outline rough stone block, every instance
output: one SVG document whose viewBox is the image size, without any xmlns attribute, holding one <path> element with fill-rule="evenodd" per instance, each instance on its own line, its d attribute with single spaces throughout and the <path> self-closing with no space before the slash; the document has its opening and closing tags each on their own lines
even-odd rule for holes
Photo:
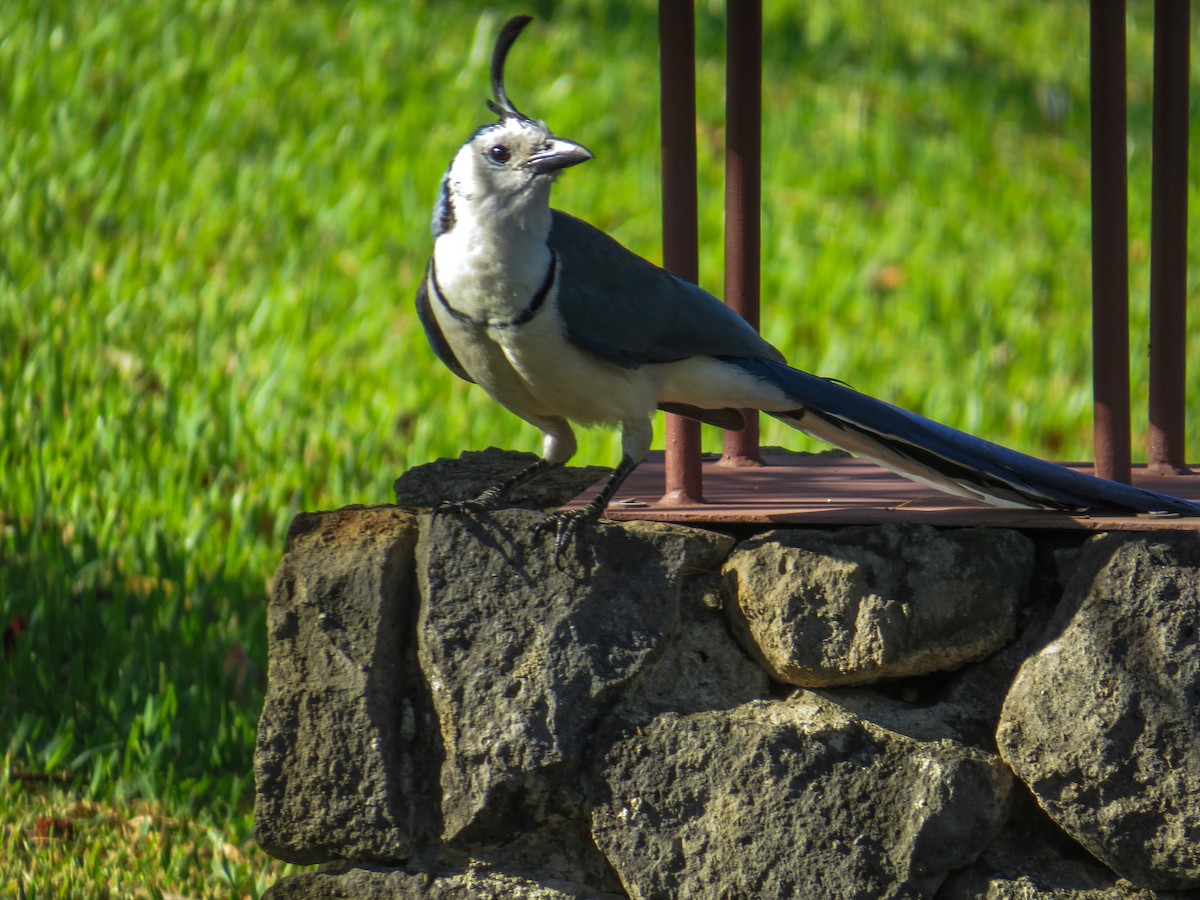
<svg viewBox="0 0 1200 900">
<path fill-rule="evenodd" d="M 1005 701 L 997 738 L 1001 753 L 1053 819 L 1098 858 L 1137 886 L 1168 889 L 1200 887 L 1200 534 L 1164 533 L 1148 537 L 1110 536 L 1094 539 L 1083 553 L 1068 584 L 1060 612 L 1047 628 L 1048 644 L 1024 663 Z"/>
<path fill-rule="evenodd" d="M 1013 637 L 1017 612 L 1034 571 L 1034 545 L 1018 532 L 996 529 L 970 529 L 942 532 L 923 526 L 879 526 L 830 531 L 786 530 L 768 532 L 738 545 L 725 567 L 734 601 L 728 605 L 737 635 L 777 681 L 809 687 L 860 684 L 951 669 L 993 653 Z"/>
<path fill-rule="evenodd" d="M 483 867 L 448 874 L 435 874 L 399 868 L 348 866 L 315 873 L 305 873 L 284 878 L 265 894 L 264 900 L 584 900 L 617 900 L 621 896 L 596 891 L 590 887 L 556 880 L 536 880 Z"/>
<path fill-rule="evenodd" d="M 403 683 L 404 656 L 415 615 L 413 556 L 418 530 L 415 518 L 390 506 L 298 515 L 292 525 L 268 606 L 269 680 L 255 756 L 256 793 L 255 832 L 259 845 L 276 857 L 302 865 L 340 858 L 395 860 L 407 858 L 412 848 L 413 798 L 421 793 L 407 776 L 401 748 L 412 743 L 404 734 L 406 709 L 411 720 L 413 705 Z"/>
<path fill-rule="evenodd" d="M 527 467 L 538 458 L 536 454 L 501 450 L 493 447 L 483 451 L 465 451 L 456 459 L 440 459 L 408 470 L 393 482 L 397 505 L 404 508 L 428 510 L 443 502 L 472 499 L 485 490 Z M 517 487 L 505 499 L 505 505 L 536 509 L 556 508 L 563 505 L 608 474 L 611 470 L 596 466 L 585 467 L 561 466 L 546 470 L 536 478 Z"/>
<path fill-rule="evenodd" d="M 975 862 L 951 874 L 937 894 L 937 900 L 1185 900 L 1185 894 L 1138 889 L 1103 865 L 1051 821 L 1018 780 L 1012 793 L 1012 811 L 1001 833 Z M 1198 896 L 1192 891 L 1191 900 Z"/>
<path fill-rule="evenodd" d="M 652 666 L 677 628 L 682 578 L 697 554 L 705 555 L 709 541 L 693 530 L 662 527 L 653 533 L 604 524 L 579 530 L 561 563 L 556 565 L 553 530 L 539 529 L 545 518 L 539 513 L 508 509 L 497 513 L 434 516 L 423 530 L 417 551 L 420 590 L 419 659 L 431 690 L 445 752 L 440 778 L 445 839 L 472 842 L 579 816 L 583 800 L 576 777 L 592 732 L 626 687 Z"/>
<path fill-rule="evenodd" d="M 1003 824 L 1011 775 L 998 758 L 949 741 L 918 742 L 857 719 L 818 695 L 803 691 L 787 701 L 757 701 L 729 711 L 680 716 L 667 713 L 616 743 L 601 760 L 592 820 L 594 837 L 631 897 L 931 897 L 949 871 L 972 861 Z"/>
</svg>

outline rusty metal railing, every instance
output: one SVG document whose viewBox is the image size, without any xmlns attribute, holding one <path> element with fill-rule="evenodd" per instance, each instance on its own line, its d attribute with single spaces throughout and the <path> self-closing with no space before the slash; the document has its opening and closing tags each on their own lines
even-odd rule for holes
<svg viewBox="0 0 1200 900">
<path fill-rule="evenodd" d="M 1090 23 L 1091 179 L 1092 229 L 1093 390 L 1094 402 L 1093 436 L 1096 471 L 1098 476 L 1129 483 L 1131 466 L 1129 368 L 1128 218 L 1126 140 L 1125 0 L 1096 0 L 1091 7 Z"/>
<path fill-rule="evenodd" d="M 759 325 L 761 230 L 762 19 L 761 2 L 729 2 L 727 16 L 725 203 L 725 302 L 757 329 Z M 732 466 L 762 465 L 759 450 L 759 419 L 756 411 L 746 411 L 746 429 L 741 432 L 726 432 L 721 463 Z"/>
<path fill-rule="evenodd" d="M 1090 50 L 1092 181 L 1094 454 L 1098 476 L 1129 482 L 1131 455 L 1126 127 L 1125 0 L 1092 0 L 1090 11 Z M 1149 429 L 1147 469 L 1153 474 L 1185 474 L 1186 293 L 1188 110 L 1190 2 L 1155 0 L 1153 167 L 1151 239 Z M 762 0 L 728 0 L 727 5 L 726 182 L 725 301 L 757 327 L 759 305 L 762 27 Z M 694 282 L 698 270 L 696 173 L 694 12 L 692 0 L 659 0 L 662 124 L 664 265 Z M 668 414 L 666 446 L 666 505 L 693 503 L 702 500 L 699 425 Z M 759 461 L 757 415 L 750 415 L 747 431 L 725 436 L 723 464 L 752 465 Z"/>
<path fill-rule="evenodd" d="M 693 282 L 698 281 L 697 194 L 694 10 L 692 0 L 660 0 L 659 11 L 661 89 L 660 93 L 662 166 L 663 244 L 664 267 Z M 667 456 L 665 494 L 661 502 L 668 505 L 679 505 L 702 500 L 699 424 L 683 417 L 668 415 L 666 425 L 666 452 Z"/>
<path fill-rule="evenodd" d="M 1148 467 L 1155 474 L 1186 474 L 1185 462 L 1186 298 L 1188 127 L 1190 44 L 1190 2 L 1156 0 L 1154 40 L 1153 154 L 1151 235 L 1149 416 Z"/>
</svg>

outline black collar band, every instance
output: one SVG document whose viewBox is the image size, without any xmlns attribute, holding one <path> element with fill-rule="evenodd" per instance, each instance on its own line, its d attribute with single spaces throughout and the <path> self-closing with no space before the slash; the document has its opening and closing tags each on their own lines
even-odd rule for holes
<svg viewBox="0 0 1200 900">
<path fill-rule="evenodd" d="M 557 255 L 551 250 L 551 261 L 542 284 L 527 307 L 515 317 L 505 320 L 477 319 L 454 308 L 446 298 L 437 279 L 435 262 L 431 256 L 430 263 L 430 278 L 435 294 L 443 308 L 458 322 L 479 327 L 498 329 L 510 329 L 519 327 L 529 322 L 541 309 L 554 283 L 558 264 Z"/>
</svg>

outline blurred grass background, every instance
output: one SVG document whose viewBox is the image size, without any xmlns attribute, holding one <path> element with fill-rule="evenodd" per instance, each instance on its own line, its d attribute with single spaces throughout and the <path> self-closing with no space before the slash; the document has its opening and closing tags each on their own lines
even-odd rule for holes
<svg viewBox="0 0 1200 900">
<path fill-rule="evenodd" d="M 487 60 L 497 28 L 518 11 L 540 17 L 510 58 L 509 90 L 518 106 L 597 153 L 556 187 L 556 205 L 593 222 L 652 260 L 660 259 L 656 15 L 653 0 L 502 2 L 263 2 L 7 0 L 0 10 L 0 625 L 7 628 L 0 668 L 0 896 L 257 896 L 286 868 L 265 858 L 251 842 L 251 754 L 265 679 L 264 614 L 269 581 L 296 511 L 389 501 L 393 477 L 413 465 L 487 445 L 536 450 L 537 434 L 440 366 L 426 346 L 410 302 L 429 250 L 428 218 L 446 162 L 487 114 Z M 798 365 L 1015 448 L 1056 459 L 1091 458 L 1087 4 L 926 0 L 904 3 L 766 3 L 763 332 Z M 1146 384 L 1152 4 L 1133 0 L 1129 20 L 1131 278 L 1134 399 L 1140 405 Z M 719 293 L 722 277 L 723 3 L 698 3 L 702 284 Z M 611 464 L 619 453 L 614 434 L 587 432 L 577 462 Z M 797 434 L 768 421 L 764 441 L 810 448 Z M 1191 329 L 1189 357 L 1200 353 L 1200 329 Z"/>
</svg>

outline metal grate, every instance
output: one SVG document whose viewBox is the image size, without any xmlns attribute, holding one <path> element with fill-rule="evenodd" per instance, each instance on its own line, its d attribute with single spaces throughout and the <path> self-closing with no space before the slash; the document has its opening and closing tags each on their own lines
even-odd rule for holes
<svg viewBox="0 0 1200 900">
<path fill-rule="evenodd" d="M 1092 141 L 1094 474 L 1119 481 L 1131 481 L 1126 135 L 1125 0 L 1092 0 L 1090 9 Z M 1149 475 L 1161 477 L 1189 474 L 1184 464 L 1188 109 L 1190 2 L 1156 0 L 1155 12 L 1149 431 L 1148 465 L 1139 471 L 1139 485 Z M 727 3 L 726 186 L 726 300 L 757 328 L 759 303 L 762 25 L 762 0 L 731 0 Z M 664 265 L 693 281 L 697 274 L 694 9 L 692 0 L 659 0 L 662 119 Z M 662 477 L 667 491 L 658 504 L 683 512 L 703 502 L 705 481 L 719 476 L 721 466 L 748 467 L 759 463 L 758 428 L 726 437 L 722 460 L 701 466 L 699 425 L 668 414 L 665 461 L 646 464 L 619 497 L 646 496 L 646 477 Z M 881 491 L 876 504 L 885 509 L 916 489 L 897 477 L 894 483 L 876 479 L 866 482 Z M 1190 478 L 1154 483 L 1158 490 L 1200 500 Z M 795 495 L 796 483 L 775 482 L 777 488 Z M 870 463 L 857 463 L 849 471 L 861 476 Z M 644 507 L 632 517 L 649 517 Z"/>
</svg>

